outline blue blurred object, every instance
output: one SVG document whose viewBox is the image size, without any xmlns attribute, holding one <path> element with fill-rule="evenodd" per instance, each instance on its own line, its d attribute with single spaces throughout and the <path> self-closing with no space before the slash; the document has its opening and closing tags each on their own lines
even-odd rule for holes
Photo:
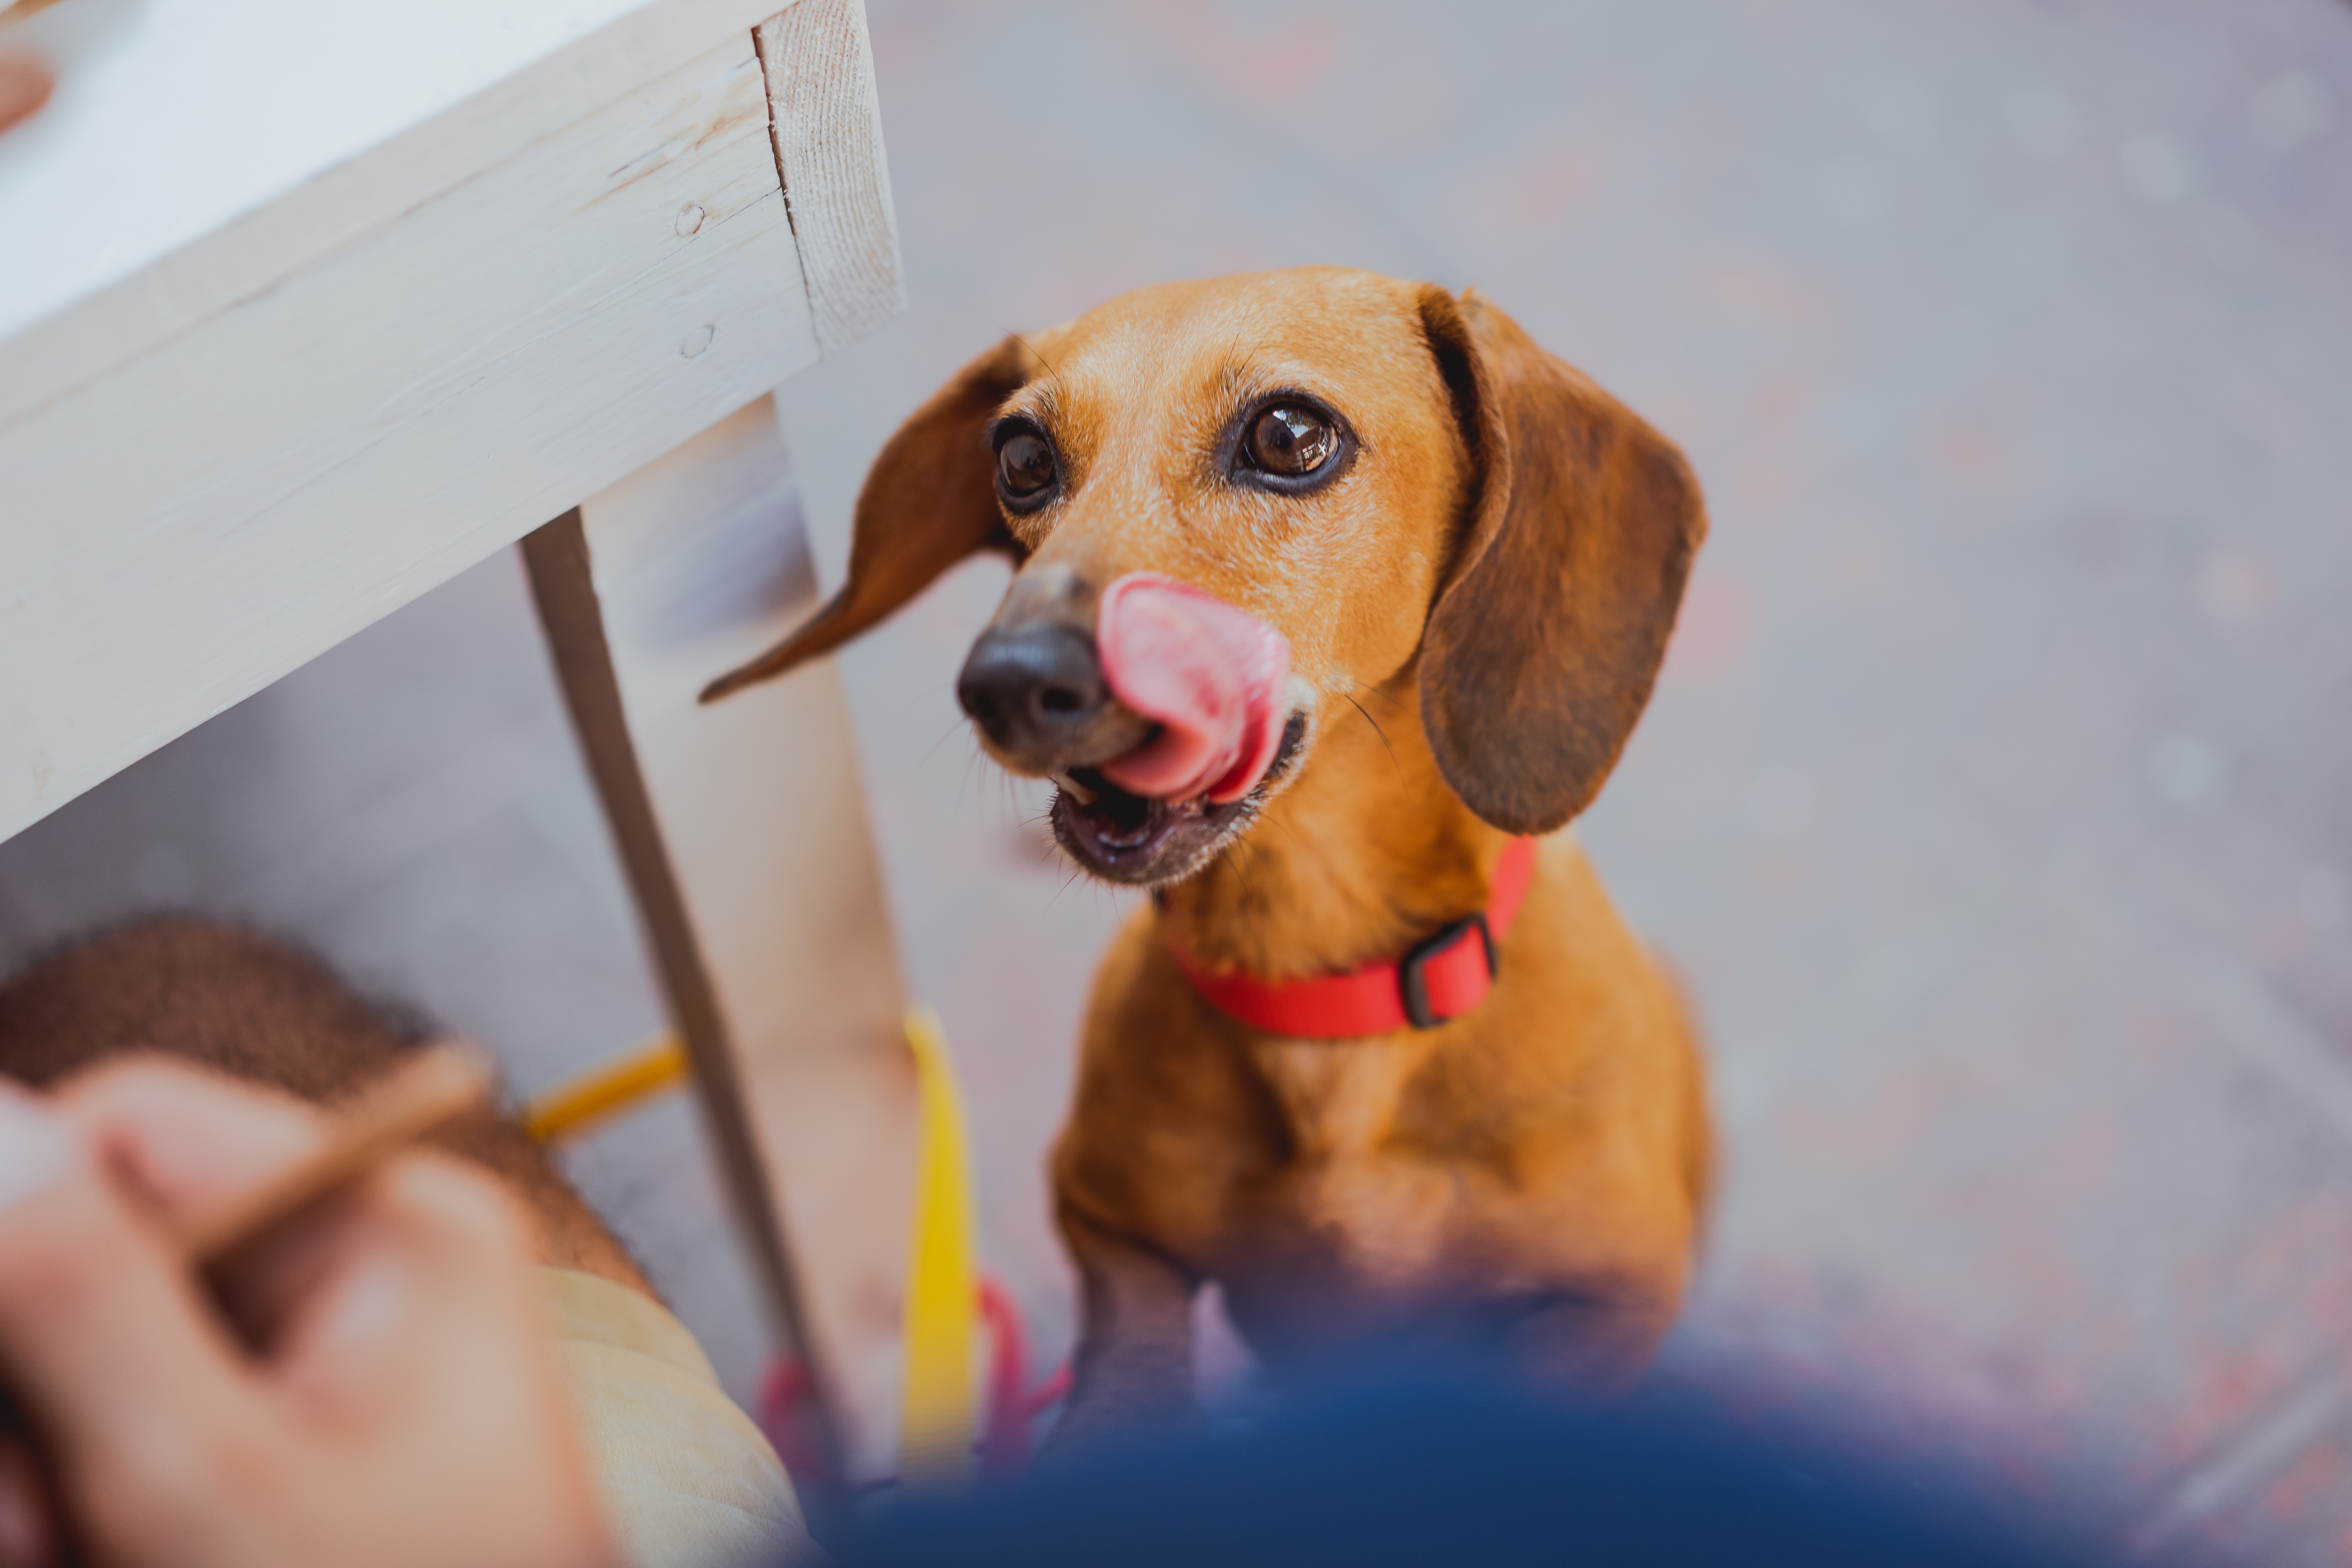
<svg viewBox="0 0 2352 1568">
<path fill-rule="evenodd" d="M 1697 1400 L 1655 1397 L 1606 1410 L 1565 1409 L 1475 1382 L 1424 1377 L 1385 1379 L 1300 1398 L 1244 1436 L 1163 1440 L 1102 1455 L 960 1501 L 908 1500 L 887 1510 L 835 1552 L 844 1568 L 1127 1567 L 1452 1564 L 1665 1568 L 1798 1563 L 1812 1568 L 2084 1563 L 2097 1554 L 2065 1548 L 2055 1526 L 2040 1531 L 2001 1521 L 1934 1478 L 1858 1463 L 1816 1436 L 1738 1423 Z"/>
</svg>

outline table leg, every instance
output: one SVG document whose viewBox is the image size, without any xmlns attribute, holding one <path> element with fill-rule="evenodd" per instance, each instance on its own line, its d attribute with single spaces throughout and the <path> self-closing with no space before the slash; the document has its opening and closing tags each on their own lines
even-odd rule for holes
<svg viewBox="0 0 2352 1568">
<path fill-rule="evenodd" d="M 524 550 L 553 658 L 680 1031 L 694 1060 L 702 1106 L 736 1213 L 781 1321 L 815 1369 L 852 1476 L 886 1472 L 894 1448 L 898 1327 L 917 1150 L 916 1080 L 901 1031 L 902 992 L 841 688 L 829 660 L 711 708 L 696 704 L 701 684 L 771 643 L 816 605 L 815 585 L 772 402 L 764 397 L 528 537 Z"/>
</svg>

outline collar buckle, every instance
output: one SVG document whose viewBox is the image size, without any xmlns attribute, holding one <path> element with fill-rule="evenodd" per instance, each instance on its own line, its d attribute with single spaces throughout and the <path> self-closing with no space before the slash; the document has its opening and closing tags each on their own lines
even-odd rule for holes
<svg viewBox="0 0 2352 1568">
<path fill-rule="evenodd" d="M 1446 925 L 1411 950 L 1396 963 L 1405 1016 L 1415 1029 L 1430 1029 L 1469 1009 L 1465 1007 L 1441 1015 L 1433 1010 L 1430 996 L 1425 964 L 1452 952 L 1474 930 L 1479 940 L 1485 962 L 1485 980 L 1490 986 L 1499 968 L 1496 948 L 1486 912 L 1479 910 Z"/>
</svg>

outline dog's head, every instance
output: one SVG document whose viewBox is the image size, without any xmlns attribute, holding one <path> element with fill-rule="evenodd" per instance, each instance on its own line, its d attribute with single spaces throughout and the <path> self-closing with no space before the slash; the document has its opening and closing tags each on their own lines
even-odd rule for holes
<svg viewBox="0 0 2352 1568">
<path fill-rule="evenodd" d="M 858 499 L 848 584 L 816 616 L 761 658 L 712 684 L 705 700 L 779 674 L 856 636 L 974 550 L 999 549 L 1019 563 L 1010 592 L 963 667 L 958 692 L 991 754 L 1013 772 L 1059 782 L 1053 819 L 1059 841 L 1087 870 L 1117 882 L 1161 883 L 1204 867 L 1310 762 L 1318 719 L 1417 666 L 1420 719 L 1444 780 L 1478 817 L 1518 834 L 1557 828 L 1595 795 L 1645 704 L 1706 521 L 1696 484 L 1675 447 L 1475 294 L 1318 268 L 1145 288 L 1034 337 L 1013 336 L 957 374 L 885 446 Z"/>
</svg>

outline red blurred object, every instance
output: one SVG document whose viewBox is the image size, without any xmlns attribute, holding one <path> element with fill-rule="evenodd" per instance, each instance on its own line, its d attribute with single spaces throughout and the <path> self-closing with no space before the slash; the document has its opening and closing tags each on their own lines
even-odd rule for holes
<svg viewBox="0 0 2352 1568">
<path fill-rule="evenodd" d="M 1074 1376 L 1070 1364 L 1066 1362 L 1043 1384 L 1027 1397 L 1026 1412 L 1032 1419 L 1067 1397 L 1074 1384 Z"/>
<path fill-rule="evenodd" d="M 814 1384 L 802 1358 L 787 1353 L 773 1358 L 763 1372 L 755 1414 L 759 1425 L 795 1484 L 827 1490 L 837 1489 L 840 1480 L 815 1438 L 811 1402 Z"/>
<path fill-rule="evenodd" d="M 1025 1322 L 1016 1300 L 993 1277 L 982 1274 L 978 1288 L 980 1316 L 991 1334 L 991 1348 L 982 1432 L 976 1445 L 982 1475 L 994 1479 L 1018 1474 L 1029 1460 L 1030 1428 L 1037 1416 L 1067 1395 L 1073 1379 L 1065 1363 L 1034 1390 L 1024 1391 L 1029 1377 L 1029 1352 Z M 799 1483 L 830 1489 L 839 1484 L 816 1441 L 809 1404 L 815 1386 L 805 1364 L 797 1355 L 782 1354 L 771 1361 L 762 1377 L 756 1417 L 786 1468 Z"/>
<path fill-rule="evenodd" d="M 988 1371 L 986 1401 L 978 1448 L 982 1474 L 992 1478 L 1019 1473 L 1029 1456 L 1029 1415 L 1022 1396 L 1028 1376 L 1028 1350 L 1024 1322 L 1017 1302 L 992 1276 L 981 1275 L 978 1285 L 980 1316 L 991 1333 L 992 1352 Z"/>
</svg>

